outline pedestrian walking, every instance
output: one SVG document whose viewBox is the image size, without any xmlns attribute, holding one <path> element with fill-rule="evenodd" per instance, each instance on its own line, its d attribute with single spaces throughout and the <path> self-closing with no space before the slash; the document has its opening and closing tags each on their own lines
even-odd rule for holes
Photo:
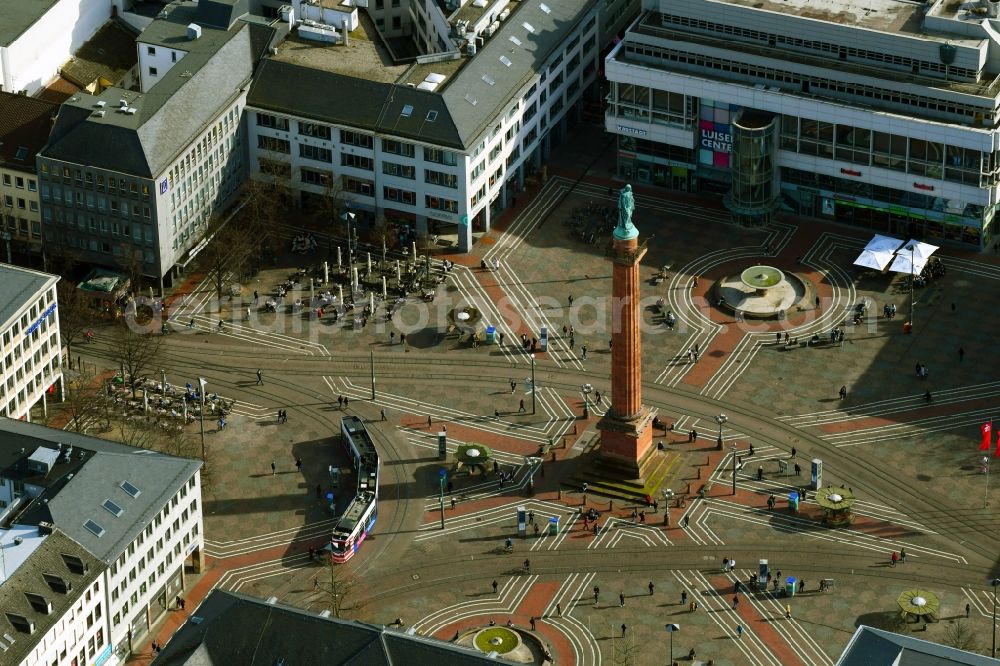
<svg viewBox="0 0 1000 666">
<path fill-rule="evenodd" d="M 519 412 L 521 413 L 525 413 L 525 403 L 523 399 L 521 399 L 519 403 Z"/>
<path fill-rule="evenodd" d="M 846 399 L 847 395 L 847 392 L 846 385 L 842 385 L 842 386 L 839 391 L 839 394 L 841 400 Z"/>
<path fill-rule="evenodd" d="M 452 510 L 454 510 L 456 507 L 456 500 L 453 496 L 450 501 Z"/>
<path fill-rule="evenodd" d="M 797 476 L 801 475 L 801 467 L 798 463 L 794 463 L 794 471 Z"/>
<path fill-rule="evenodd" d="M 896 551 L 892 551 L 890 558 L 890 566 L 895 567 L 899 557 L 898 553 Z"/>
<path fill-rule="evenodd" d="M 535 617 L 531 616 L 529 621 L 530 623 L 531 630 L 534 631 L 536 630 L 536 621 Z"/>
<path fill-rule="evenodd" d="M 349 405 L 349 398 L 348 396 L 344 396 L 344 403 L 343 403 L 345 410 Z"/>
<path fill-rule="evenodd" d="M 339 395 L 338 396 L 338 407 L 342 409 L 343 407 L 343 396 Z"/>
<path fill-rule="evenodd" d="M 295 465 L 298 472 L 301 472 L 303 464 L 302 460 L 299 456 L 299 458 L 296 458 Z"/>
<path fill-rule="evenodd" d="M 790 604 L 786 604 L 785 609 L 785 616 L 788 620 L 792 618 L 792 610 Z"/>
<path fill-rule="evenodd" d="M 738 639 L 742 638 L 743 629 L 742 625 L 737 625 L 736 630 L 737 635 Z"/>
<path fill-rule="evenodd" d="M 517 384 L 515 380 L 511 380 L 510 383 L 511 394 L 514 394 L 516 387 Z"/>
<path fill-rule="evenodd" d="M 262 374 L 262 372 L 259 368 L 256 373 L 257 377 L 257 380 L 256 385 L 263 385 Z"/>
<path fill-rule="evenodd" d="M 311 545 L 308 550 L 309 557 L 310 561 L 314 560 L 315 554 L 315 550 Z"/>
<path fill-rule="evenodd" d="M 494 594 L 496 594 L 498 589 L 498 582 L 494 579 L 492 582 L 492 586 Z"/>
<path fill-rule="evenodd" d="M 595 604 L 598 603 L 599 599 L 599 594 L 600 590 L 599 586 L 594 586 L 593 591 Z"/>
<path fill-rule="evenodd" d="M 500 419 L 500 414 L 497 408 L 494 411 L 494 417 L 496 421 L 499 421 Z"/>
<path fill-rule="evenodd" d="M 384 408 L 381 408 L 380 411 L 381 421 L 385 421 L 387 420 L 386 413 Z"/>
<path fill-rule="evenodd" d="M 179 610 L 183 611 L 185 608 L 186 603 L 184 598 L 178 595 L 176 598 L 176 604 Z"/>
<path fill-rule="evenodd" d="M 568 297 L 568 303 L 571 308 L 573 304 L 573 297 L 574 296 L 570 295 Z"/>
<path fill-rule="evenodd" d="M 737 609 L 739 603 L 739 599 L 738 595 L 734 595 L 733 599 L 732 600 L 732 609 L 735 610 Z"/>
<path fill-rule="evenodd" d="M 901 548 L 900 551 L 899 558 L 899 562 L 901 563 L 905 563 L 906 559 L 906 553 L 905 548 Z"/>
<path fill-rule="evenodd" d="M 627 625 L 624 623 L 622 623 L 621 628 L 621 637 L 625 637 L 627 629 Z"/>
<path fill-rule="evenodd" d="M 560 617 L 561 617 L 561 604 L 559 603 L 558 602 L 556 608 L 557 616 Z"/>
<path fill-rule="evenodd" d="M 759 465 L 758 467 L 757 474 L 757 480 L 759 481 L 763 480 L 763 467 Z"/>
<path fill-rule="evenodd" d="M 585 343 L 581 348 L 582 356 L 582 360 L 586 360 L 587 358 L 587 346 Z"/>
<path fill-rule="evenodd" d="M 528 524 L 533 526 L 534 522 L 534 515 L 533 511 L 529 511 L 528 514 Z"/>
<path fill-rule="evenodd" d="M 432 418 L 429 414 L 427 417 L 427 427 L 430 428 L 431 428 L 432 424 Z"/>
<path fill-rule="evenodd" d="M 683 518 L 682 523 L 683 523 L 683 527 L 687 527 L 689 523 L 689 516 L 685 515 Z"/>
<path fill-rule="evenodd" d="M 969 619 L 971 611 L 971 606 L 968 602 L 965 606 L 965 617 Z"/>
<path fill-rule="evenodd" d="M 640 511 L 639 514 L 639 523 L 641 524 L 645 524 L 645 520 L 646 516 L 644 511 Z"/>
<path fill-rule="evenodd" d="M 619 595 L 620 607 L 624 607 L 625 605 L 625 597 L 624 593 L 620 593 Z"/>
<path fill-rule="evenodd" d="M 649 595 L 652 596 L 654 593 L 654 584 L 651 580 L 648 584 Z"/>
<path fill-rule="evenodd" d="M 681 605 L 683 605 L 687 604 L 688 596 L 687 592 L 686 591 L 682 591 L 681 596 Z"/>
<path fill-rule="evenodd" d="M 276 465 L 275 461 L 272 461 L 271 466 L 272 471 L 272 475 L 275 475 L 276 473 Z"/>
</svg>

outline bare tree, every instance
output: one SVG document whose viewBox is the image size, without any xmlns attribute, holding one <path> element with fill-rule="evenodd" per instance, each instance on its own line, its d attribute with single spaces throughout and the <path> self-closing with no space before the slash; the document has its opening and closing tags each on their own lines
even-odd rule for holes
<svg viewBox="0 0 1000 666">
<path fill-rule="evenodd" d="M 976 652 L 980 649 L 980 644 L 976 633 L 962 618 L 949 624 L 946 629 L 943 643 L 948 646 L 967 651 Z"/>
<path fill-rule="evenodd" d="M 119 245 L 120 254 L 116 260 L 119 267 L 128 278 L 130 282 L 132 292 L 138 294 L 141 288 L 144 272 L 143 274 L 144 265 L 142 261 L 142 249 L 136 245 L 132 237 L 130 237 Z"/>
<path fill-rule="evenodd" d="M 216 220 L 209 228 L 206 238 L 210 241 L 198 255 L 198 265 L 205 271 L 215 290 L 217 298 L 221 300 L 228 284 L 232 282 L 239 282 L 247 260 L 254 252 L 254 244 L 249 241 L 249 235 L 239 231 L 234 221 Z"/>
<path fill-rule="evenodd" d="M 330 558 L 327 568 L 329 576 L 328 580 L 321 580 L 317 576 L 316 583 L 316 591 L 321 601 L 328 605 L 334 616 L 339 618 L 345 610 L 357 609 L 361 605 L 347 606 L 346 601 L 356 589 L 358 580 L 344 568 L 336 563 Z"/>
<path fill-rule="evenodd" d="M 69 418 L 67 428 L 78 433 L 85 433 L 103 421 L 105 396 L 101 394 L 101 387 L 95 374 L 81 369 L 73 373 L 64 373 L 64 385 L 63 390 L 64 400 L 61 405 L 62 412 Z"/>
<path fill-rule="evenodd" d="M 72 360 L 73 345 L 85 338 L 86 331 L 90 328 L 97 313 L 86 293 L 76 287 L 74 283 L 64 278 L 57 283 L 57 313 L 59 318 L 60 336 L 62 342 L 66 347 L 68 359 Z"/>
<path fill-rule="evenodd" d="M 136 396 L 138 387 L 145 375 L 152 368 L 158 367 L 158 359 L 162 336 L 151 334 L 143 329 L 135 320 L 134 316 L 125 316 L 124 322 L 113 327 L 110 350 L 123 375 L 122 379 L 127 383 L 131 390 L 132 396 Z"/>
</svg>

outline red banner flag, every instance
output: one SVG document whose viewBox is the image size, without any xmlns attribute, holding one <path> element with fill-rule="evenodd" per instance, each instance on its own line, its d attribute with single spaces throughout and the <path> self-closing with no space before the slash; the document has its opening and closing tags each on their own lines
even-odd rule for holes
<svg viewBox="0 0 1000 666">
<path fill-rule="evenodd" d="M 987 422 L 989 423 L 985 423 L 981 426 L 982 438 L 982 442 L 979 450 L 989 450 L 991 447 L 991 438 L 992 422 Z"/>
</svg>

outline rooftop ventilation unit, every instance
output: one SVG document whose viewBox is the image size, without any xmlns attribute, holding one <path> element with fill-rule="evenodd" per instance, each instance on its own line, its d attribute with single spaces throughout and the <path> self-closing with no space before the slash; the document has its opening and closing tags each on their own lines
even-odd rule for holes
<svg viewBox="0 0 1000 666">
<path fill-rule="evenodd" d="M 266 601 L 267 604 L 272 605 L 276 605 L 279 599 L 275 596 L 270 596 Z"/>
<path fill-rule="evenodd" d="M 99 110 L 92 114 L 96 117 L 104 117 L 105 115 L 105 111 L 103 110 Z"/>
<path fill-rule="evenodd" d="M 128 107 L 129 105 L 128 100 L 127 100 L 123 98 L 119 100 L 119 107 L 120 109 L 124 109 Z"/>
<path fill-rule="evenodd" d="M 405 118 L 411 117 L 414 109 L 413 105 L 406 104 L 403 108 L 400 115 Z"/>
<path fill-rule="evenodd" d="M 95 106 L 99 108 L 103 108 L 106 106 L 106 102 L 103 100 L 98 100 L 95 105 Z M 60 443 L 60 447 L 62 446 Z"/>
<path fill-rule="evenodd" d="M 331 612 L 329 609 L 325 609 L 327 610 L 324 610 L 319 613 L 319 617 L 326 618 L 332 617 L 331 616 Z"/>
<path fill-rule="evenodd" d="M 192 23 L 187 26 L 187 36 L 188 40 L 196 40 L 200 38 L 202 34 L 202 28 L 198 24 Z"/>
<path fill-rule="evenodd" d="M 541 3 L 539 7 L 544 13 L 549 14 L 550 14 L 552 10 L 551 9 L 547 4 L 543 3 Z"/>
</svg>

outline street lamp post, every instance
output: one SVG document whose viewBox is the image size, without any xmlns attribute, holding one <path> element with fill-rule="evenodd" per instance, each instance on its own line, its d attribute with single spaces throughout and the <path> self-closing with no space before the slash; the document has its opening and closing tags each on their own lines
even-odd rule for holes
<svg viewBox="0 0 1000 666">
<path fill-rule="evenodd" d="M 737 477 L 737 465 L 738 453 L 737 446 L 734 442 L 732 445 L 732 459 L 733 457 L 732 468 L 733 473 L 732 480 L 732 494 L 735 495 L 736 493 Z"/>
<path fill-rule="evenodd" d="M 348 206 L 347 211 L 341 215 L 341 218 L 348 223 L 348 242 L 349 264 L 349 275 L 353 275 L 354 252 L 357 246 L 356 237 L 355 239 L 354 223 L 357 215 L 351 211 L 349 205 Z"/>
<path fill-rule="evenodd" d="M 531 354 L 531 379 L 532 401 L 532 415 L 536 415 L 536 397 L 535 368 L 535 354 Z"/>
<path fill-rule="evenodd" d="M 443 467 L 439 471 L 439 479 L 440 491 L 439 500 L 440 512 L 441 530 L 445 529 L 444 489 L 447 477 L 447 472 Z"/>
<path fill-rule="evenodd" d="M 996 643 L 996 623 L 997 601 L 997 589 L 1000 584 L 1000 579 L 995 578 L 990 581 L 993 588 L 993 607 L 992 624 L 993 628 L 992 635 L 992 657 L 995 658 L 997 650 Z"/>
<path fill-rule="evenodd" d="M 669 664 L 672 666 L 674 662 L 673 655 L 673 634 L 678 631 L 681 627 L 677 624 L 670 623 L 672 624 L 666 624 L 665 627 L 666 631 L 670 634 L 670 643 Z"/>
<path fill-rule="evenodd" d="M 913 333 L 914 329 L 914 266 L 913 262 L 914 258 L 914 251 L 915 247 L 912 240 L 910 245 L 911 261 L 911 271 L 910 294 L 910 332 Z"/>
<path fill-rule="evenodd" d="M 205 461 L 205 436 L 204 423 L 205 401 L 205 389 L 207 382 L 203 378 L 199 378 L 200 410 L 200 426 L 201 446 L 202 460 Z"/>
<path fill-rule="evenodd" d="M 723 448 L 723 425 L 728 421 L 728 417 L 724 414 L 719 414 L 715 419 L 719 426 L 719 429 L 717 441 L 717 449 L 721 451 Z"/>
</svg>

